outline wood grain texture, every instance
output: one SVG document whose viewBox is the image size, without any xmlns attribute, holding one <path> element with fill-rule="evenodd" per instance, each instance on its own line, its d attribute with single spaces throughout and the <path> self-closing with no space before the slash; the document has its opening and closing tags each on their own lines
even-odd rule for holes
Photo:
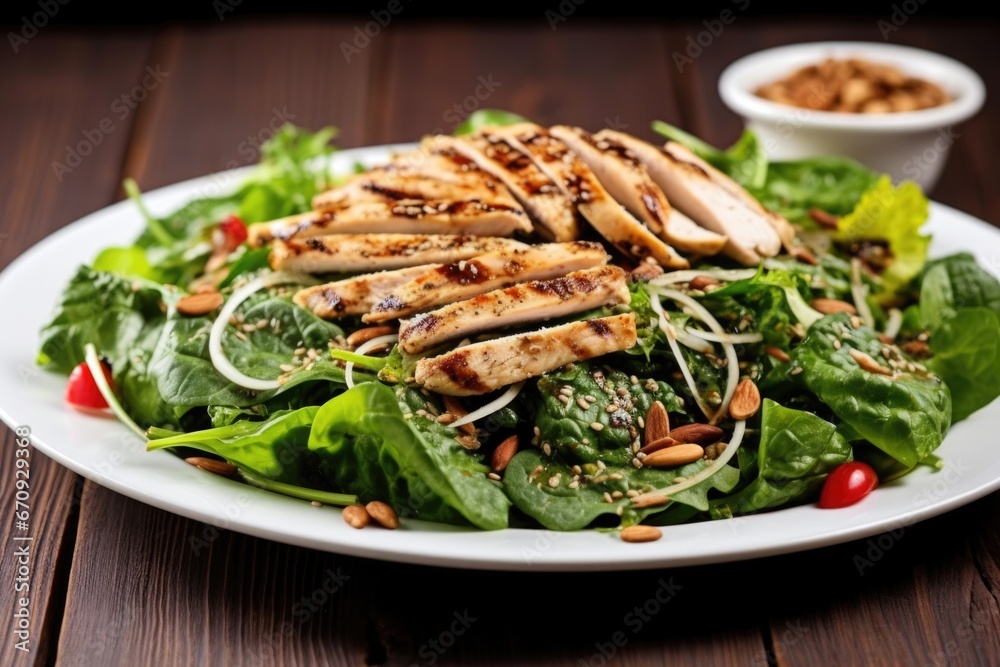
<svg viewBox="0 0 1000 667">
<path fill-rule="evenodd" d="M 657 27 L 628 24 L 597 25 L 569 21 L 552 30 L 540 12 L 537 22 L 487 28 L 462 24 L 417 26 L 387 33 L 390 66 L 382 81 L 383 125 L 375 140 L 382 142 L 412 141 L 433 130 L 449 132 L 476 108 L 499 108 L 515 111 L 540 123 L 577 125 L 595 131 L 608 125 L 652 139 L 649 124 L 655 117 L 677 123 L 678 113 L 662 30 Z"/>
<path fill-rule="evenodd" d="M 0 164 L 0 269 L 37 241 L 75 219 L 113 202 L 119 189 L 118 180 L 132 120 L 130 113 L 123 117 L 112 108 L 116 98 L 136 84 L 150 40 L 145 35 L 99 32 L 84 36 L 43 30 L 14 56 L 8 53 L 0 61 L 0 76 L 5 94 L 0 95 L 0 141 L 6 157 Z M 81 480 L 37 451 L 32 451 L 29 468 L 31 527 L 28 532 L 15 530 L 11 519 L 0 526 L 4 553 L 0 561 L 0 608 L 7 614 L 15 609 L 14 577 L 18 566 L 13 535 L 32 535 L 30 569 L 31 633 L 29 654 L 15 650 L 9 631 L 0 647 L 0 664 L 45 664 L 52 660 L 61 619 L 81 485 Z M 0 425 L 3 444 L 0 462 L 0 500 L 5 508 L 14 509 L 14 433 Z M 67 158 L 68 146 L 83 157 L 79 163 Z M 23 378 L 29 382 L 35 369 L 25 367 Z M 13 629 L 10 615 L 3 627 Z M 70 170 L 52 167 L 56 162 Z"/>
</svg>

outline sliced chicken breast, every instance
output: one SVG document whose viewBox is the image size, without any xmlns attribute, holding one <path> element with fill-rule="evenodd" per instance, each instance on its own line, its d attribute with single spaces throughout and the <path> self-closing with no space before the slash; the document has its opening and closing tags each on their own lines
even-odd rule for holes
<svg viewBox="0 0 1000 667">
<path fill-rule="evenodd" d="M 325 319 L 336 319 L 341 317 L 362 315 L 368 312 L 395 289 L 430 271 L 437 269 L 441 266 L 432 264 L 355 276 L 343 280 L 301 289 L 293 297 L 294 303 L 311 311 L 319 317 Z"/>
<path fill-rule="evenodd" d="M 445 395 L 462 396 L 483 394 L 559 368 L 568 363 L 585 360 L 633 347 L 637 343 L 634 313 L 574 322 L 551 328 L 468 345 L 440 356 L 421 360 L 416 364 L 415 381 L 425 388 Z"/>
<path fill-rule="evenodd" d="M 284 240 L 333 234 L 350 234 L 376 231 L 386 233 L 461 234 L 487 236 L 510 236 L 517 232 L 530 233 L 531 224 L 524 210 L 501 183 L 480 169 L 472 171 L 468 180 L 460 182 L 437 179 L 411 171 L 381 168 L 358 176 L 342 186 L 316 197 L 323 207 L 317 210 L 251 226 L 248 231 L 252 246 L 260 247 L 275 239 Z"/>
<path fill-rule="evenodd" d="M 352 273 L 394 269 L 427 264 L 451 263 L 503 248 L 526 248 L 525 244 L 508 238 L 441 235 L 386 234 L 344 234 L 285 241 L 274 240 L 269 257 L 271 267 L 276 270 L 288 270 L 309 273 Z"/>
<path fill-rule="evenodd" d="M 688 262 L 624 209 L 610 195 L 593 172 L 560 140 L 541 127 L 531 124 L 521 124 L 483 132 L 494 140 L 502 139 L 523 154 L 529 155 L 566 194 L 595 230 L 625 254 L 640 260 L 649 256 L 667 268 L 688 268 Z"/>
<path fill-rule="evenodd" d="M 574 272 L 563 277 L 541 281 L 533 281 L 494 291 L 401 321 L 398 344 L 406 354 L 418 354 L 447 341 L 492 330 L 560 317 L 596 308 L 629 302 L 628 273 L 616 266 L 603 266 L 597 268 Z"/>
<path fill-rule="evenodd" d="M 748 199 L 754 199 L 736 183 L 680 145 L 671 141 L 662 148 L 636 141 L 626 144 L 646 166 L 655 182 L 659 185 L 672 204 L 702 226 L 729 237 L 723 252 L 741 263 L 751 266 L 759 263 L 763 257 L 772 257 L 780 252 L 782 241 L 762 207 L 749 205 Z"/>
<path fill-rule="evenodd" d="M 727 242 L 726 237 L 701 227 L 671 205 L 661 189 L 653 180 L 646 167 L 631 149 L 630 143 L 641 141 L 624 133 L 606 129 L 592 136 L 574 128 L 577 137 L 571 144 L 600 179 L 612 196 L 648 225 L 651 230 L 680 250 L 701 255 L 712 255 L 721 251 Z"/>
<path fill-rule="evenodd" d="M 559 242 L 575 241 L 579 236 L 579 229 L 575 211 L 571 202 L 550 176 L 538 168 L 531 158 L 501 139 L 492 140 L 484 135 L 469 137 L 438 137 L 440 141 L 449 143 L 456 151 L 477 163 L 479 167 L 497 177 L 523 205 L 535 222 L 535 229 L 543 238 Z"/>
<path fill-rule="evenodd" d="M 579 241 L 570 243 L 534 245 L 521 249 L 498 250 L 432 270 L 399 287 L 379 303 L 363 318 L 365 322 L 381 322 L 403 317 L 530 280 L 542 280 L 563 276 L 568 273 L 606 264 L 609 258 L 602 246 L 597 243 Z"/>
</svg>

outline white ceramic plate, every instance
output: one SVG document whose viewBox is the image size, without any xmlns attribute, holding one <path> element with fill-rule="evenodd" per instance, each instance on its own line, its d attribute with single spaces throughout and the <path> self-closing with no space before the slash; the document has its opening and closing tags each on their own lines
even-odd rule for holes
<svg viewBox="0 0 1000 667">
<path fill-rule="evenodd" d="M 103 246 L 129 243 L 143 226 L 132 203 L 122 202 L 83 218 L 53 234 L 23 254 L 0 275 L 0 312 L 4 312 L 4 343 L 0 348 L 0 416 L 9 426 L 30 426 L 33 445 L 52 459 L 99 484 L 146 503 L 209 524 L 188 538 L 211 539 L 215 526 L 310 548 L 386 560 L 481 569 L 571 571 L 640 569 L 731 561 L 791 552 L 830 545 L 898 529 L 966 504 L 1000 487 L 1000 461 L 993 443 L 1000 424 L 1000 400 L 954 428 L 938 451 L 947 464 L 939 473 L 925 468 L 884 487 L 855 506 L 833 511 L 804 506 L 743 518 L 665 528 L 662 540 L 645 544 L 624 544 L 614 535 L 590 531 L 567 533 L 517 529 L 489 532 L 410 521 L 397 531 L 351 529 L 337 510 L 279 496 L 197 470 L 167 452 L 146 453 L 142 442 L 115 421 L 81 415 L 66 408 L 63 402 L 64 377 L 39 370 L 34 363 L 39 333 L 60 293 L 79 264 L 90 262 Z M 994 273 L 1000 263 L 1000 230 L 944 205 L 933 205 L 929 230 L 935 234 L 934 255 L 969 249 Z M 188 200 L 236 182 L 238 171 L 183 182 L 148 194 L 147 199 L 153 211 L 169 211 Z M 339 153 L 335 164 L 346 169 L 355 161 L 374 165 L 393 148 L 377 147 Z M 41 517 L 45 508 L 35 508 L 34 516 Z"/>
</svg>

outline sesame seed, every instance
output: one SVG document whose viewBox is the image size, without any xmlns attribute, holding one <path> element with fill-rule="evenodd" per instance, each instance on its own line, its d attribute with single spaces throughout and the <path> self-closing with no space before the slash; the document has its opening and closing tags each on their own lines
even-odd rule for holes
<svg viewBox="0 0 1000 667">
<path fill-rule="evenodd" d="M 576 465 L 572 466 L 571 471 L 574 475 L 578 475 L 582 473 L 582 469 L 579 465 Z"/>
<path fill-rule="evenodd" d="M 585 438 L 581 440 L 584 445 L 590 445 L 591 443 L 591 442 L 588 438 Z"/>
<path fill-rule="evenodd" d="M 557 488 L 560 484 L 561 478 L 561 474 L 557 473 L 557 474 L 549 478 L 547 484 L 552 488 Z"/>
<path fill-rule="evenodd" d="M 570 399 L 568 396 L 560 394 L 558 398 L 563 404 L 568 405 L 570 401 Z"/>
<path fill-rule="evenodd" d="M 611 403 L 605 408 L 605 412 L 610 414 L 616 412 L 620 410 L 620 406 L 616 403 Z"/>
<path fill-rule="evenodd" d="M 601 470 L 605 470 L 606 466 L 603 461 L 599 460 L 596 463 L 598 469 Z"/>
<path fill-rule="evenodd" d="M 792 375 L 797 375 L 803 372 L 804 369 L 801 367 L 797 367 L 792 370 L 791 370 L 789 374 Z"/>
<path fill-rule="evenodd" d="M 306 349 L 303 347 L 299 347 L 294 350 L 293 354 L 297 356 L 301 356 L 306 353 Z"/>
<path fill-rule="evenodd" d="M 642 463 L 640 459 L 638 458 L 633 458 L 631 462 L 632 465 L 637 469 L 642 467 Z"/>
<path fill-rule="evenodd" d="M 491 472 L 488 474 L 488 478 L 496 481 L 500 481 L 502 479 L 501 478 L 497 473 Z"/>
<path fill-rule="evenodd" d="M 559 394 L 566 396 L 572 396 L 574 392 L 572 388 L 565 386 L 559 390 Z"/>
<path fill-rule="evenodd" d="M 644 428 L 645 427 L 644 422 L 644 418 L 640 415 L 637 419 L 637 423 L 640 428 Z"/>
<path fill-rule="evenodd" d="M 590 424 L 590 428 L 598 432 L 603 430 L 604 429 L 604 425 L 598 422 L 593 422 Z"/>
<path fill-rule="evenodd" d="M 257 327 L 253 324 L 245 324 L 241 327 L 243 331 L 249 333 L 256 331 Z"/>
<path fill-rule="evenodd" d="M 639 380 L 636 375 L 631 375 L 630 380 L 631 384 L 635 385 L 639 385 Z"/>
<path fill-rule="evenodd" d="M 592 403 L 594 403 L 598 400 L 594 397 L 595 396 L 587 395 L 583 397 L 587 402 Z"/>
<path fill-rule="evenodd" d="M 605 501 L 610 504 L 610 503 L 614 503 L 610 493 L 606 492 L 604 492 L 603 496 Z"/>
<path fill-rule="evenodd" d="M 310 359 L 315 360 L 318 356 L 318 351 L 315 349 L 309 349 L 307 353 L 307 355 Z"/>
<path fill-rule="evenodd" d="M 315 507 L 321 507 L 324 505 L 323 504 L 319 502 L 314 500 L 315 501 L 311 501 L 311 505 Z"/>
<path fill-rule="evenodd" d="M 842 347 L 841 341 L 838 339 L 834 338 L 833 341 L 833 346 L 835 350 L 840 350 Z"/>
<path fill-rule="evenodd" d="M 245 335 L 241 332 L 236 332 L 236 334 L 235 334 L 237 338 L 243 341 L 247 341 L 247 339 Z"/>
<path fill-rule="evenodd" d="M 573 489 L 574 489 L 578 488 L 580 484 L 578 480 L 573 480 L 568 484 L 568 488 Z"/>
<path fill-rule="evenodd" d="M 615 490 L 611 495 L 612 498 L 616 500 L 619 499 L 623 498 L 623 493 L 620 491 Z"/>
<path fill-rule="evenodd" d="M 630 498 L 638 497 L 636 496 L 640 495 L 639 492 L 633 489 L 629 489 L 626 493 L 625 495 Z"/>
<path fill-rule="evenodd" d="M 551 456 L 552 451 L 550 443 L 546 442 L 542 444 L 542 447 L 543 451 L 546 456 Z"/>
<path fill-rule="evenodd" d="M 535 426 L 533 429 L 533 432 L 536 437 L 539 436 L 540 436 L 540 431 L 539 427 Z"/>
<path fill-rule="evenodd" d="M 579 397 L 576 401 L 576 402 L 579 407 L 584 410 L 588 410 L 590 408 L 590 404 L 583 399 Z"/>
<path fill-rule="evenodd" d="M 288 373 L 293 371 L 297 368 L 293 365 L 289 364 L 280 364 L 279 369 L 286 373 Z"/>
<path fill-rule="evenodd" d="M 261 318 L 263 319 L 259 319 L 256 323 L 256 328 L 261 329 L 267 327 L 269 323 L 267 319 L 265 318 Z"/>
</svg>

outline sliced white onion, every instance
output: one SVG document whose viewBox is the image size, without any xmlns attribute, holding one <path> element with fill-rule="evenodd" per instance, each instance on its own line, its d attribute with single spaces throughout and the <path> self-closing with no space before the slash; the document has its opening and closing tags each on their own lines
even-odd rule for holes
<svg viewBox="0 0 1000 667">
<path fill-rule="evenodd" d="M 484 418 L 505 407 L 516 398 L 526 383 L 522 381 L 510 386 L 502 395 L 450 424 L 451 427 L 456 428 L 464 425 Z"/>
<path fill-rule="evenodd" d="M 731 343 L 721 342 L 727 359 L 727 385 L 719 408 L 709 421 L 714 425 L 722 421 L 726 416 L 730 402 L 739 380 L 738 358 L 735 349 Z M 671 299 L 685 306 L 691 313 L 709 327 L 713 332 L 721 336 L 728 335 L 721 325 L 707 309 L 689 296 L 678 291 L 662 288 L 654 289 L 655 293 Z"/>
<path fill-rule="evenodd" d="M 857 312 L 865 326 L 874 327 L 875 321 L 871 310 L 867 302 L 868 286 L 864 284 L 861 278 L 861 274 L 862 264 L 860 258 L 852 258 L 851 263 L 851 291 Z"/>
<path fill-rule="evenodd" d="M 763 336 L 760 332 L 738 333 L 728 333 L 721 335 L 711 332 L 688 328 L 687 333 L 705 340 L 720 343 L 741 344 L 748 344 L 763 342 Z"/>
<path fill-rule="evenodd" d="M 678 363 L 682 374 L 698 406 L 706 417 L 711 418 L 713 414 L 712 410 L 704 401 L 688 366 L 678 345 L 676 337 L 676 331 L 674 327 L 668 323 L 661 322 L 661 327 L 666 335 L 669 346 Z"/>
<path fill-rule="evenodd" d="M 892 308 L 888 310 L 888 316 L 886 328 L 884 334 L 886 336 L 890 339 L 895 339 L 899 333 L 903 322 L 903 312 L 897 308 Z"/>
<path fill-rule="evenodd" d="M 211 361 L 218 372 L 233 383 L 248 389 L 259 391 L 278 389 L 282 385 L 276 380 L 264 380 L 247 376 L 237 369 L 226 357 L 222 347 L 222 337 L 230 318 L 238 307 L 248 298 L 258 291 L 275 285 L 291 283 L 316 284 L 315 280 L 307 276 L 289 272 L 272 272 L 252 280 L 235 291 L 221 309 L 218 317 L 212 327 L 209 339 L 209 349 Z"/>
<path fill-rule="evenodd" d="M 728 282 L 752 278 L 757 273 L 756 269 L 733 269 L 731 270 L 720 269 L 716 270 L 688 270 L 665 273 L 651 280 L 649 284 L 659 286 L 666 286 L 689 282 L 693 279 L 699 276 L 708 276 L 719 280 Z"/>
<path fill-rule="evenodd" d="M 679 343 L 702 354 L 710 354 L 714 353 L 714 347 L 705 339 L 692 334 L 688 329 L 678 329 L 674 326 L 674 333 Z"/>
<path fill-rule="evenodd" d="M 85 360 L 92 376 L 99 390 L 115 417 L 142 439 L 147 440 L 145 431 L 135 423 L 122 407 L 106 379 L 95 345 L 87 343 L 85 347 Z"/>
<path fill-rule="evenodd" d="M 710 417 L 712 412 L 702 398 L 685 359 L 677 343 L 677 331 L 669 322 L 656 293 L 649 293 L 651 307 L 657 315 L 659 328 L 663 331 L 667 338 L 668 343 L 684 378 L 698 406 L 706 417 Z M 715 350 L 709 345 L 710 351 Z"/>
<path fill-rule="evenodd" d="M 353 352 L 363 355 L 369 351 L 377 348 L 383 345 L 395 343 L 398 341 L 398 334 L 389 334 L 373 338 L 357 347 Z M 356 385 L 353 380 L 353 370 L 355 366 L 354 362 L 348 361 L 345 365 L 345 380 L 348 388 L 352 388 Z"/>
<path fill-rule="evenodd" d="M 690 488 L 702 482 L 715 474 L 732 459 L 741 445 L 745 433 L 746 421 L 736 421 L 732 437 L 720 456 L 704 469 L 698 473 L 688 478 L 683 482 L 645 493 L 633 499 L 633 503 L 641 498 L 647 498 L 653 496 L 664 496 L 668 497 Z"/>
</svg>

